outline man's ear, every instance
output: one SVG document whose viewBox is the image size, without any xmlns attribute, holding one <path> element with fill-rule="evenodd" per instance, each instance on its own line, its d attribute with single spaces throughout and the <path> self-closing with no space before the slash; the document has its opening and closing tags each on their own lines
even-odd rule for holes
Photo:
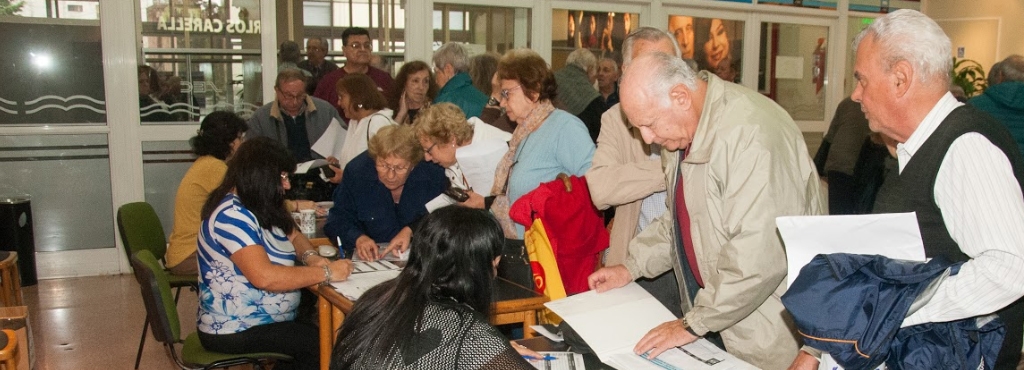
<svg viewBox="0 0 1024 370">
<path fill-rule="evenodd" d="M 894 80 L 897 97 L 903 97 L 909 90 L 914 80 L 914 70 L 912 65 L 908 61 L 902 60 L 893 65 L 891 68 L 891 72 Z"/>
<path fill-rule="evenodd" d="M 671 104 L 689 111 L 692 105 L 692 92 L 684 84 L 680 83 L 673 86 L 669 91 L 669 95 Z"/>
</svg>

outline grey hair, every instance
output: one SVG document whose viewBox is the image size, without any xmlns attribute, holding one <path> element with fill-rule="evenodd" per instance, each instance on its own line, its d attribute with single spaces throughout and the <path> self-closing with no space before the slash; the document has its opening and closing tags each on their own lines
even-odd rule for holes
<svg viewBox="0 0 1024 370">
<path fill-rule="evenodd" d="M 325 50 L 329 52 L 331 50 L 330 48 L 330 44 L 327 38 L 320 36 L 312 36 L 314 37 L 309 37 L 307 40 L 307 45 L 308 47 L 308 42 L 312 40 L 319 40 L 321 45 Z"/>
<path fill-rule="evenodd" d="M 689 67 L 683 59 L 660 52 L 642 54 L 638 59 L 650 64 L 641 69 L 627 66 L 622 81 L 648 76 L 647 89 L 653 96 L 661 96 L 661 106 L 667 105 L 671 88 L 678 84 L 682 84 L 692 91 L 697 90 L 697 73 Z"/>
<path fill-rule="evenodd" d="M 597 63 L 597 59 L 593 52 L 585 48 L 578 48 L 570 53 L 567 57 L 566 61 L 566 65 L 574 65 L 586 71 L 590 71 L 596 68 Z"/>
<path fill-rule="evenodd" d="M 619 72 L 619 67 L 618 63 L 614 58 L 604 57 L 605 58 L 601 58 L 598 62 L 599 65 L 601 61 L 602 62 L 606 60 L 612 62 L 614 72 Z"/>
<path fill-rule="evenodd" d="M 453 67 L 456 73 L 469 71 L 469 56 L 467 51 L 461 43 L 450 42 L 441 46 L 434 54 L 432 58 L 432 62 L 434 66 L 440 69 L 449 64 Z"/>
<path fill-rule="evenodd" d="M 949 85 L 952 66 L 952 49 L 950 39 L 934 21 L 918 11 L 907 9 L 901 9 L 876 19 L 871 25 L 855 37 L 853 47 L 855 54 L 862 40 L 870 35 L 880 49 L 887 71 L 898 62 L 907 61 L 913 66 L 920 82 L 935 83 L 945 88 Z"/>
<path fill-rule="evenodd" d="M 645 26 L 637 29 L 628 34 L 624 40 L 622 46 L 623 60 L 622 65 L 624 69 L 632 62 L 633 46 L 636 40 L 645 40 L 651 42 L 657 42 L 663 40 L 667 41 L 672 44 L 677 58 L 681 56 L 681 51 L 673 36 L 662 30 L 656 28 Z"/>
<path fill-rule="evenodd" d="M 1024 82 L 1024 56 L 1013 54 L 1002 61 L 994 65 L 989 75 L 990 81 L 995 83 L 1008 82 Z M 998 81 L 991 81 L 993 80 L 998 78 Z"/>
</svg>

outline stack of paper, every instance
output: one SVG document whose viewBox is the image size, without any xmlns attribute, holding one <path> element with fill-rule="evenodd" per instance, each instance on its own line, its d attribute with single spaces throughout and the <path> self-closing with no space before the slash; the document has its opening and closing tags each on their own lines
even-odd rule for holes
<svg viewBox="0 0 1024 370">
<path fill-rule="evenodd" d="M 353 301 L 358 300 L 361 295 L 371 288 L 386 281 L 396 278 L 399 274 L 401 270 L 386 270 L 377 272 L 355 273 L 351 274 L 347 280 L 340 282 L 330 283 L 336 290 L 347 298 Z"/>
<path fill-rule="evenodd" d="M 619 369 L 651 369 L 655 370 L 670 369 L 755 369 L 757 368 L 729 354 L 703 339 L 665 352 L 652 361 L 633 353 L 633 348 L 645 334 L 658 325 L 668 321 L 677 320 L 663 305 L 635 282 L 603 293 L 590 291 L 544 304 L 573 327 L 604 363 Z"/>
</svg>

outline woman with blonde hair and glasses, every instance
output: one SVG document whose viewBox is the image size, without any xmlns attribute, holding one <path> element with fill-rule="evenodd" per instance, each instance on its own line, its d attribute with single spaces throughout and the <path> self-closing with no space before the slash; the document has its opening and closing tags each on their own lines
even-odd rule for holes
<svg viewBox="0 0 1024 370">
<path fill-rule="evenodd" d="M 407 251 L 414 224 L 428 212 L 425 205 L 444 191 L 449 186 L 443 169 L 433 163 L 423 162 L 423 152 L 410 126 L 391 125 L 380 129 L 369 141 L 368 150 L 357 156 L 346 166 L 341 181 L 334 194 L 334 206 L 331 210 L 324 228 L 325 234 L 333 241 L 340 241 L 339 247 L 344 248 L 347 253 L 354 251 L 359 258 L 366 260 L 376 260 L 392 251 L 401 252 Z M 389 243 L 388 249 L 378 254 L 379 243 Z"/>
<path fill-rule="evenodd" d="M 438 206 L 447 205 L 456 203 L 473 208 L 485 208 L 484 198 L 480 193 L 489 194 L 493 178 L 486 178 L 486 183 L 482 183 L 479 178 L 475 178 L 472 184 L 458 162 L 460 156 L 472 155 L 486 158 L 486 153 L 494 153 L 498 155 L 508 150 L 507 142 L 513 135 L 487 124 L 475 117 L 467 119 L 459 107 L 451 103 L 439 103 L 422 111 L 415 122 L 414 126 L 419 144 L 424 149 L 424 160 L 435 163 L 444 168 L 451 187 L 458 190 L 446 192 L 446 200 L 439 201 Z M 494 168 L 495 162 L 489 168 Z"/>
</svg>

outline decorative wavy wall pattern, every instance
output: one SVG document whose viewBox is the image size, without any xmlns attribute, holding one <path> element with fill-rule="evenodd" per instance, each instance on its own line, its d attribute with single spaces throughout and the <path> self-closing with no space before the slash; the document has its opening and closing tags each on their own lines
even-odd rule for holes
<svg viewBox="0 0 1024 370">
<path fill-rule="evenodd" d="M 65 111 L 69 111 L 75 109 L 83 109 L 92 111 L 101 114 L 105 114 L 105 101 L 96 99 L 85 95 L 75 95 L 64 97 L 53 95 L 45 95 L 31 100 L 25 101 L 21 107 L 24 111 L 24 115 L 31 115 L 47 109 L 59 109 Z M 19 114 L 18 110 L 19 104 L 15 101 L 8 100 L 0 97 L 0 112 L 14 115 Z M 58 101 L 64 104 L 39 104 L 45 101 Z"/>
</svg>

